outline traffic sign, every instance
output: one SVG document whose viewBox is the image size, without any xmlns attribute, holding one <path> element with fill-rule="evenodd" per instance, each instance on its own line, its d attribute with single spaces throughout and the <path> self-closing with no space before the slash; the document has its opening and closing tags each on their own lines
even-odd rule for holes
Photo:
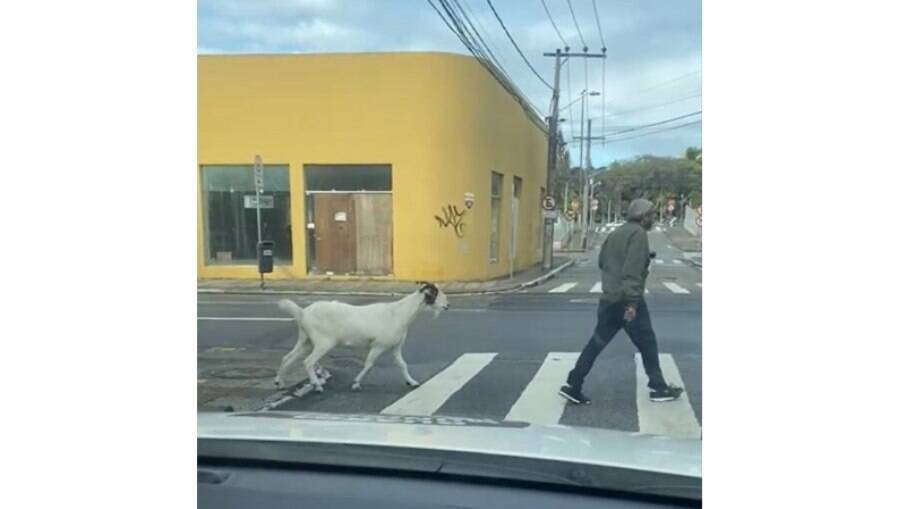
<svg viewBox="0 0 906 509">
<path fill-rule="evenodd" d="M 542 200 L 542 208 L 547 211 L 553 211 L 556 207 L 556 201 L 553 196 L 547 195 Z"/>
</svg>

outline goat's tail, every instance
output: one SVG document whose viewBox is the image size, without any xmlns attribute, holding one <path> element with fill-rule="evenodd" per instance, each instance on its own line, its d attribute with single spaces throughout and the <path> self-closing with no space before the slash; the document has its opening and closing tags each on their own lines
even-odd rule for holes
<svg viewBox="0 0 906 509">
<path fill-rule="evenodd" d="M 290 314 L 293 317 L 297 324 L 301 326 L 304 314 L 304 309 L 290 299 L 283 299 L 278 302 L 278 306 L 283 310 Z"/>
</svg>

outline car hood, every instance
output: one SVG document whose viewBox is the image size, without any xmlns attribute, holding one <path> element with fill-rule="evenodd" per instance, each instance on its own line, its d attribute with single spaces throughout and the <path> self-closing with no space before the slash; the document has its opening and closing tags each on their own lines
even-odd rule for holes
<svg viewBox="0 0 906 509">
<path fill-rule="evenodd" d="M 499 455 L 514 458 L 551 460 L 696 478 L 701 479 L 701 441 L 593 428 L 559 425 L 537 425 L 520 422 L 470 418 L 435 416 L 408 416 L 270 411 L 239 413 L 199 413 L 197 419 L 197 438 L 245 441 L 268 441 L 371 446 Z"/>
</svg>

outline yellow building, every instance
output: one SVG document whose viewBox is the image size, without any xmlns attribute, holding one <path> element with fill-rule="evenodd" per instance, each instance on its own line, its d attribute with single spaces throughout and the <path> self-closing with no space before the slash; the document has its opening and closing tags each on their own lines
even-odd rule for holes
<svg viewBox="0 0 906 509">
<path fill-rule="evenodd" d="M 543 226 L 540 202 L 546 181 L 547 140 L 542 119 L 531 113 L 472 57 L 441 53 L 376 53 L 368 54 L 268 55 L 215 55 L 198 57 L 198 273 L 200 278 L 255 278 L 257 234 L 255 188 L 252 166 L 255 154 L 263 158 L 262 238 L 276 242 L 273 279 L 336 277 L 439 281 L 492 279 L 541 263 Z"/>
</svg>

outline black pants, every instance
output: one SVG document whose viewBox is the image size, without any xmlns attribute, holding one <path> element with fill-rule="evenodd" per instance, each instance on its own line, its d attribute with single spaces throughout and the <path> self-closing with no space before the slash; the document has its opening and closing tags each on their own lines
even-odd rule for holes
<svg viewBox="0 0 906 509">
<path fill-rule="evenodd" d="M 621 328 L 625 330 L 641 355 L 644 368 L 649 379 L 648 386 L 653 389 L 665 388 L 666 384 L 659 363 L 657 343 L 646 302 L 642 298 L 637 307 L 637 314 L 634 320 L 628 323 L 623 319 L 624 305 L 620 303 L 611 303 L 599 302 L 597 324 L 593 335 L 581 353 L 573 370 L 568 375 L 567 383 L 577 389 L 581 389 L 583 382 L 600 352 L 606 347 Z"/>
</svg>

